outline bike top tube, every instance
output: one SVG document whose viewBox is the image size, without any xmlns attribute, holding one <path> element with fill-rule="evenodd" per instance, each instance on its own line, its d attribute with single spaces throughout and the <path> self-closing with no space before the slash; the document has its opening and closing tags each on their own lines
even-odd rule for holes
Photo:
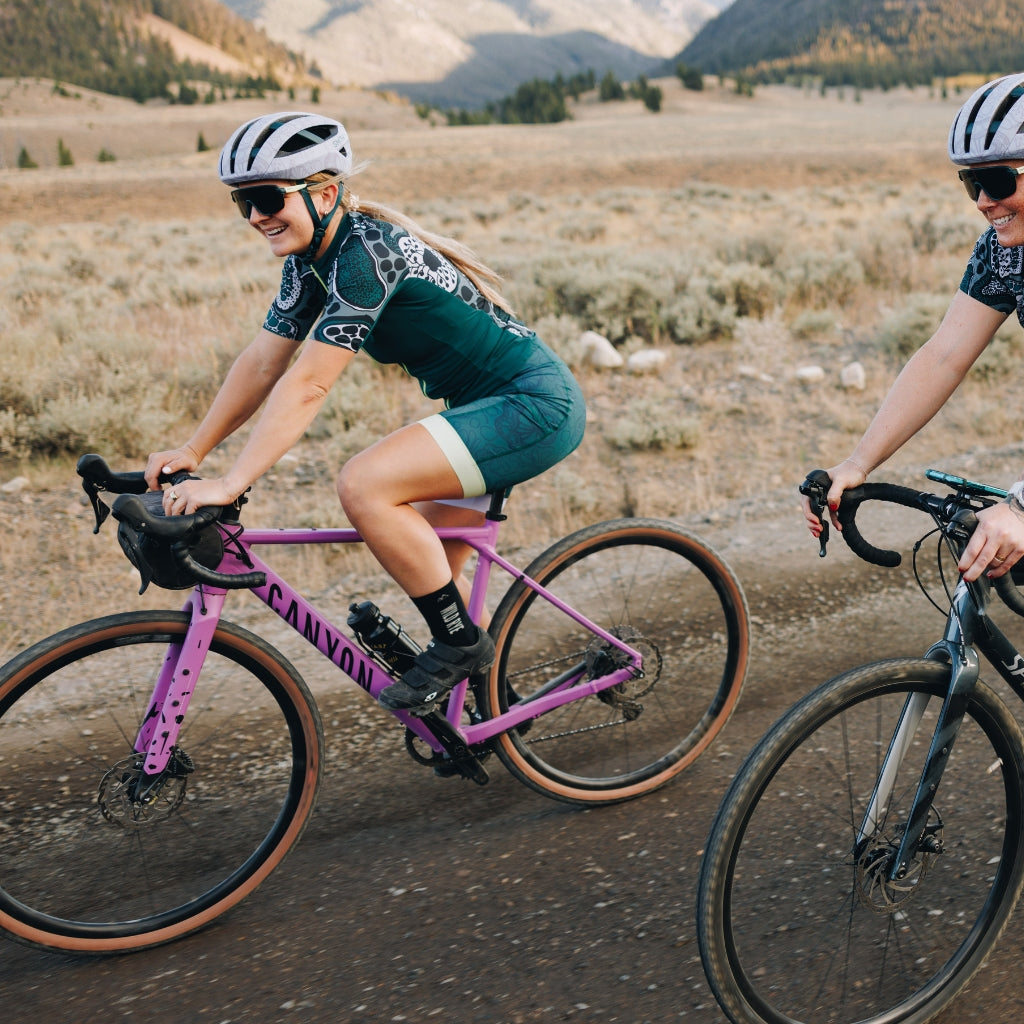
<svg viewBox="0 0 1024 1024">
<path fill-rule="evenodd" d="M 240 538 L 245 546 L 270 545 L 363 544 L 363 538 L 355 528 L 254 528 L 246 527 Z M 435 533 L 442 539 L 462 540 L 478 551 L 495 545 L 500 529 L 500 521 L 487 520 L 483 525 L 458 527 L 435 527 Z"/>
</svg>

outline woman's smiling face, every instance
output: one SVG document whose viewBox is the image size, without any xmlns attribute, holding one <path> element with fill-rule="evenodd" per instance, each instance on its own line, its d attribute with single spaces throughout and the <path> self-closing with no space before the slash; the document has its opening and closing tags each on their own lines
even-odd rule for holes
<svg viewBox="0 0 1024 1024">
<path fill-rule="evenodd" d="M 313 225 L 302 191 L 294 191 L 285 194 L 282 209 L 272 214 L 263 214 L 255 204 L 251 205 L 248 218 L 250 225 L 265 237 L 274 255 L 280 257 L 303 254 L 308 250 L 313 238 Z M 253 185 L 270 185 L 291 186 L 293 182 L 273 180 L 253 183 Z"/>
<path fill-rule="evenodd" d="M 999 244 L 1004 247 L 1024 245 L 1024 189 L 1020 184 L 1023 176 L 1018 176 L 1017 187 L 1010 196 L 997 200 L 992 199 L 983 189 L 979 192 L 976 204 L 978 209 L 994 229 Z M 1002 166 L 1020 167 L 1020 162 L 998 161 L 991 164 L 978 165 L 981 167 Z"/>
</svg>

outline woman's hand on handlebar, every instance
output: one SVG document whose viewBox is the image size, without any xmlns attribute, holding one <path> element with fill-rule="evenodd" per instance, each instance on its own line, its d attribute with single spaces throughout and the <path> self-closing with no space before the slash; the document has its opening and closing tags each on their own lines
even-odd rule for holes
<svg viewBox="0 0 1024 1024">
<path fill-rule="evenodd" d="M 228 506 L 235 502 L 240 493 L 230 489 L 223 478 L 187 480 L 163 490 L 163 508 L 166 515 L 190 514 L 205 506 Z"/>
<path fill-rule="evenodd" d="M 145 472 L 145 480 L 150 490 L 160 490 L 159 478 L 161 474 L 168 476 L 177 472 L 194 472 L 198 467 L 200 460 L 195 451 L 187 444 L 177 449 L 153 453 L 149 455 Z"/>
<path fill-rule="evenodd" d="M 830 519 L 834 527 L 841 532 L 841 527 L 838 517 L 838 511 L 843 492 L 865 483 L 866 475 L 861 468 L 848 460 L 844 461 L 827 471 L 832 483 L 827 496 L 827 501 Z M 810 501 L 806 496 L 801 496 L 801 504 L 808 527 L 813 536 L 818 539 L 822 531 L 822 525 L 817 516 L 811 508 Z"/>
<path fill-rule="evenodd" d="M 985 573 L 992 579 L 996 579 L 1009 572 L 1013 565 L 1024 556 L 1024 519 L 1009 502 L 1001 502 L 981 510 L 977 514 L 978 524 L 958 564 L 958 568 L 966 581 L 972 582 Z"/>
</svg>

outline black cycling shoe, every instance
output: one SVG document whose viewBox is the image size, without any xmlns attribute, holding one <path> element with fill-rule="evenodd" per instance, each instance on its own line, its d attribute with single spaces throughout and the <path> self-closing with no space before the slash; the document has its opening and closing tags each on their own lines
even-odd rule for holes
<svg viewBox="0 0 1024 1024">
<path fill-rule="evenodd" d="M 381 705 L 391 710 L 402 710 L 417 715 L 425 714 L 460 681 L 490 666 L 494 658 L 494 644 L 488 633 L 481 629 L 477 641 L 468 647 L 456 647 L 432 638 L 425 649 L 416 656 L 412 667 L 405 672 L 399 680 L 386 687 L 378 697 Z"/>
</svg>

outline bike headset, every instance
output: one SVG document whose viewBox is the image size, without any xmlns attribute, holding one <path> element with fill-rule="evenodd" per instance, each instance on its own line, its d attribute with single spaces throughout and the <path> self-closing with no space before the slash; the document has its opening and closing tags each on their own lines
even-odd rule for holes
<svg viewBox="0 0 1024 1024">
<path fill-rule="evenodd" d="M 344 177 L 352 172 L 351 148 L 346 128 L 339 122 L 323 115 L 300 112 L 280 112 L 259 117 L 245 123 L 234 132 L 222 148 L 219 161 L 219 177 L 225 184 L 236 186 L 269 179 L 290 180 L 298 184 L 320 171 Z M 307 190 L 300 191 L 313 223 L 313 240 L 304 257 L 310 262 L 314 259 L 326 231 L 340 204 L 344 186 L 342 182 L 335 205 L 321 218 Z"/>
<path fill-rule="evenodd" d="M 1024 160 L 1024 74 L 1018 73 L 994 79 L 978 88 L 960 108 L 951 126 L 948 141 L 948 155 L 955 164 L 968 165 L 1008 160 Z"/>
</svg>

